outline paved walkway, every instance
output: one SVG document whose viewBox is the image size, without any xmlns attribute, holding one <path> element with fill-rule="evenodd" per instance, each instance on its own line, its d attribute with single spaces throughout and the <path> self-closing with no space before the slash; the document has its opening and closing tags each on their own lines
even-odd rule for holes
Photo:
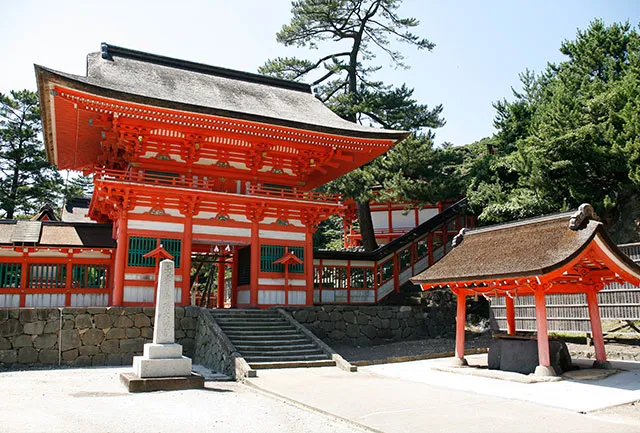
<svg viewBox="0 0 640 433">
<path fill-rule="evenodd" d="M 366 432 L 363 428 L 273 397 L 242 384 L 233 382 L 207 382 L 205 390 L 196 390 L 129 394 L 119 380 L 119 374 L 132 368 L 95 368 L 0 372 L 0 433 L 13 433 L 128 432 L 155 432 L 187 433 L 200 432 L 333 433 Z"/>
<path fill-rule="evenodd" d="M 572 432 L 640 432 L 640 410 L 617 413 L 599 412 L 585 415 L 575 411 L 587 407 L 591 409 L 617 403 L 619 393 L 625 396 L 619 400 L 640 400 L 640 377 L 637 370 L 617 375 L 619 379 L 585 383 L 565 381 L 548 383 L 524 384 L 494 379 L 434 371 L 429 368 L 444 360 L 425 360 L 360 368 L 359 373 L 347 373 L 335 368 L 260 371 L 258 378 L 250 380 L 252 384 L 270 392 L 381 431 L 402 433 L 427 431 L 448 432 L 529 432 L 551 431 Z M 590 399 L 598 400 L 599 405 L 587 405 Z M 579 403 L 567 411 L 572 399 Z"/>
</svg>

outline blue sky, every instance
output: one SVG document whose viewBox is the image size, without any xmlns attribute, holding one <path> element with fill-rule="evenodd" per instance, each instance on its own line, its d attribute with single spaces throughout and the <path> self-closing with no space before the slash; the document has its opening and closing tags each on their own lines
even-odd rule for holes
<svg viewBox="0 0 640 433">
<path fill-rule="evenodd" d="M 35 89 L 33 63 L 76 74 L 84 74 L 86 53 L 99 50 L 100 42 L 236 69 L 254 72 L 268 58 L 292 55 L 313 58 L 324 52 L 287 48 L 276 43 L 275 34 L 290 18 L 290 0 L 214 0 L 198 2 L 190 0 L 145 2 L 130 0 L 92 1 L 64 1 L 0 0 L 0 92 L 24 88 Z M 522 0 L 446 1 L 405 0 L 400 10 L 401 15 L 417 17 L 422 23 L 414 32 L 428 38 L 438 46 L 430 53 L 400 45 L 411 68 L 407 70 L 393 68 L 381 53 L 376 61 L 383 66 L 378 78 L 389 83 L 413 86 L 417 100 L 430 105 L 443 104 L 447 125 L 436 131 L 436 142 L 450 141 L 455 144 L 465 144 L 492 134 L 494 112 L 491 102 L 511 95 L 511 86 L 518 86 L 518 74 L 527 68 L 540 71 L 550 62 L 562 60 L 558 49 L 562 40 L 574 38 L 578 28 L 585 29 L 593 18 L 601 18 L 607 23 L 629 20 L 633 26 L 640 22 L 640 0 L 549 0 L 527 1 Z"/>
</svg>

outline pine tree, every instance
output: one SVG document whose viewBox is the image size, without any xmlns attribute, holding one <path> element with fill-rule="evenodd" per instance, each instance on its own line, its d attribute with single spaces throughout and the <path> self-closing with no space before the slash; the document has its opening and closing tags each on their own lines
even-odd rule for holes
<svg viewBox="0 0 640 433">
<path fill-rule="evenodd" d="M 349 121 L 380 126 L 385 128 L 415 131 L 424 128 L 434 128 L 445 124 L 441 117 L 442 105 L 432 109 L 413 100 L 413 90 L 406 86 L 394 87 L 375 80 L 374 75 L 381 67 L 372 63 L 376 56 L 376 51 L 385 53 L 397 67 L 407 68 L 402 54 L 391 46 L 391 38 L 421 50 L 432 50 L 435 45 L 427 39 L 419 37 L 410 31 L 420 23 L 416 18 L 403 18 L 397 13 L 402 0 L 302 0 L 292 2 L 292 20 L 277 33 L 277 41 L 285 45 L 315 49 L 322 43 L 336 49 L 330 54 L 311 60 L 289 57 L 270 60 L 259 69 L 260 73 L 293 80 L 306 80 L 315 87 L 317 97 L 336 113 Z M 370 187 L 383 183 L 391 175 L 379 161 L 374 161 L 347 174 L 329 185 L 330 190 L 337 191 L 356 200 L 364 249 L 371 250 L 377 248 L 369 205 L 372 197 Z"/>
<path fill-rule="evenodd" d="M 47 160 L 43 145 L 39 138 L 41 131 L 41 125 L 37 93 L 26 90 L 21 91 L 11 91 L 8 95 L 0 93 L 0 207 L 4 212 L 3 218 L 12 219 L 19 215 L 31 214 L 38 210 L 45 203 L 54 204 L 60 197 L 62 182 L 60 175 L 53 165 Z"/>
</svg>

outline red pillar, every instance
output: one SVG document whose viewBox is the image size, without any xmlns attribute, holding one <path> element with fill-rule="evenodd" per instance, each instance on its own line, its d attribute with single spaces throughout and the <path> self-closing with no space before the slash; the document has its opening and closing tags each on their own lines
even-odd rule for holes
<svg viewBox="0 0 640 433">
<path fill-rule="evenodd" d="M 465 337 L 466 313 L 466 291 L 461 290 L 456 293 L 457 299 L 456 331 L 455 361 L 456 365 L 468 365 L 464 357 Z"/>
<path fill-rule="evenodd" d="M 114 306 L 119 306 L 123 305 L 124 289 L 124 276 L 127 259 L 128 246 L 127 225 L 127 219 L 125 215 L 121 215 L 118 221 L 116 254 L 114 266 L 114 280 L 113 303 Z"/>
<path fill-rule="evenodd" d="M 506 308 L 507 332 L 510 335 L 515 335 L 516 331 L 515 308 L 513 299 L 507 295 L 505 298 Z"/>
<path fill-rule="evenodd" d="M 224 257 L 220 257 L 218 261 L 218 285 L 217 304 L 217 308 L 224 308 L 225 289 L 224 285 L 225 281 L 225 261 Z"/>
<path fill-rule="evenodd" d="M 592 334 L 594 344 L 596 359 L 594 363 L 594 367 L 599 368 L 608 368 L 609 364 L 606 358 L 606 354 L 603 337 L 596 289 L 587 290 L 586 294 Z"/>
<path fill-rule="evenodd" d="M 182 292 L 180 305 L 190 305 L 190 291 L 191 287 L 190 283 L 191 267 L 192 239 L 192 215 L 190 211 L 185 214 L 184 231 L 184 235 L 182 243 L 182 261 L 181 265 L 182 269 Z"/>
<path fill-rule="evenodd" d="M 545 293 L 542 287 L 537 287 L 534 292 L 536 312 L 536 319 L 537 337 L 539 364 L 535 372 L 536 375 L 551 376 L 555 375 L 555 371 L 550 365 L 550 356 L 548 336 L 548 330 L 546 312 L 546 306 Z"/>
<path fill-rule="evenodd" d="M 259 231 L 259 224 L 257 220 L 253 220 L 251 228 L 251 239 L 250 262 L 250 306 L 258 306 L 258 283 L 260 267 L 260 254 Z"/>
<path fill-rule="evenodd" d="M 304 268 L 306 283 L 306 305 L 313 305 L 313 235 L 313 230 L 309 227 L 306 232 L 305 242 L 304 249 L 304 260 L 303 264 Z"/>
</svg>

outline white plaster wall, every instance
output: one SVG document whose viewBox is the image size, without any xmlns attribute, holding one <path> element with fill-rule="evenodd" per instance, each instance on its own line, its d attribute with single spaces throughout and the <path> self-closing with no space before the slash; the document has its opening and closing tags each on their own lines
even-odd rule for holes
<svg viewBox="0 0 640 433">
<path fill-rule="evenodd" d="M 71 294 L 71 307 L 104 307 L 108 306 L 109 300 L 109 294 L 97 294 L 88 293 L 84 294 Z"/>
<path fill-rule="evenodd" d="M 237 303 L 243 305 L 250 304 L 250 290 L 238 290 L 237 293 Z"/>
<path fill-rule="evenodd" d="M 228 227 L 218 226 L 193 225 L 193 234 L 202 234 L 211 235 L 226 236 L 251 237 L 251 229 L 247 228 Z"/>
<path fill-rule="evenodd" d="M 258 303 L 264 305 L 285 305 L 285 290 L 258 290 Z"/>
<path fill-rule="evenodd" d="M 415 217 L 415 213 L 414 209 L 410 209 L 408 214 L 404 214 L 407 211 L 399 210 L 392 211 L 392 228 L 406 228 L 410 227 L 412 228 L 416 226 Z"/>
<path fill-rule="evenodd" d="M 305 291 L 289 291 L 288 294 L 288 304 L 291 305 L 305 305 L 306 303 L 306 295 L 307 295 Z"/>
<path fill-rule="evenodd" d="M 175 232 L 180 233 L 184 232 L 184 224 L 176 223 L 153 221 L 135 220 L 129 219 L 127 225 L 128 229 L 150 230 L 155 231 L 160 231 Z"/>
<path fill-rule="evenodd" d="M 44 293 L 40 294 L 26 294 L 25 305 L 27 307 L 61 307 L 65 305 L 65 294 L 49 294 Z"/>
<path fill-rule="evenodd" d="M 18 308 L 20 305 L 20 295 L 16 294 L 0 294 L 0 308 Z"/>
<path fill-rule="evenodd" d="M 419 222 L 420 224 L 432 218 L 439 213 L 437 208 L 429 208 L 427 209 L 420 209 L 419 212 Z"/>
<path fill-rule="evenodd" d="M 261 239 L 272 239 L 287 240 L 291 240 L 304 241 L 306 235 L 305 233 L 270 230 L 259 229 L 261 230 L 259 231 Z"/>
<path fill-rule="evenodd" d="M 371 212 L 372 220 L 374 229 L 383 229 L 387 230 L 389 225 L 388 216 L 388 210 L 378 211 Z"/>
</svg>

